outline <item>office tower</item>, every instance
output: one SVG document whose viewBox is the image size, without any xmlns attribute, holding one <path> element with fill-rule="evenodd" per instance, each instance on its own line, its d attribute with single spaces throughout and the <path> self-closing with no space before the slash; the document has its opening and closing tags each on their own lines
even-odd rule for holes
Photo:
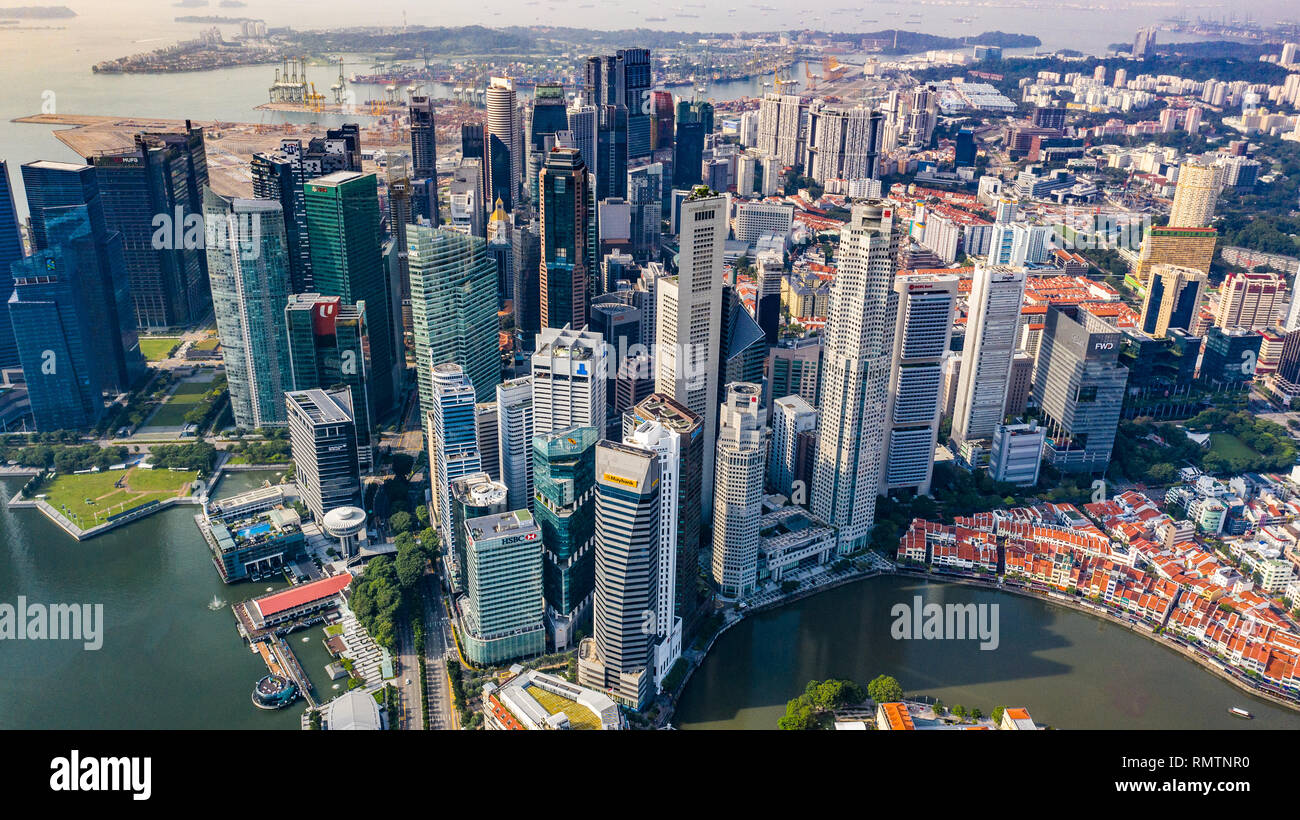
<svg viewBox="0 0 1300 820">
<path fill-rule="evenodd" d="M 1187 161 L 1180 167 L 1168 224 L 1172 228 L 1191 228 L 1208 226 L 1213 217 L 1216 203 L 1223 183 L 1223 166 L 1203 162 Z"/>
<path fill-rule="evenodd" d="M 991 439 L 995 428 L 1004 421 L 1006 398 L 1013 360 L 1017 345 L 1016 331 L 1025 285 L 1025 271 L 980 264 L 975 270 L 968 306 L 968 319 L 951 434 L 953 441 L 960 445 L 968 441 Z"/>
<path fill-rule="evenodd" d="M 582 95 L 583 104 L 597 106 L 605 105 L 628 104 L 624 94 L 623 64 L 616 55 L 588 56 L 584 68 L 584 81 Z"/>
<path fill-rule="evenodd" d="M 1141 331 L 1157 338 L 1163 338 L 1171 328 L 1176 328 L 1190 331 L 1198 313 L 1208 278 L 1205 273 L 1194 269 L 1166 264 L 1158 264 L 1153 267 L 1140 321 Z"/>
<path fill-rule="evenodd" d="M 727 384 L 725 398 L 721 407 L 716 453 L 713 529 L 712 579 L 723 595 L 742 597 L 754 591 L 757 583 L 759 532 L 768 439 L 761 399 L 762 385 L 741 382 Z"/>
<path fill-rule="evenodd" d="M 593 598 L 593 637 L 582 640 L 578 653 L 578 683 L 607 692 L 616 700 L 634 709 L 642 709 L 656 693 L 653 677 L 654 648 L 658 640 L 657 631 L 646 629 L 646 614 L 657 612 L 661 491 L 659 459 L 656 452 L 606 440 L 596 444 L 595 588 Z"/>
<path fill-rule="evenodd" d="M 1028 424 L 998 425 L 992 440 L 989 472 L 994 481 L 1010 483 L 1019 486 L 1033 486 L 1037 484 L 1046 430 L 1035 421 Z"/>
<path fill-rule="evenodd" d="M 511 232 L 514 300 L 513 301 L 516 349 L 527 352 L 532 350 L 541 327 L 540 294 L 540 223 L 537 219 L 526 220 L 518 214 Z"/>
<path fill-rule="evenodd" d="M 475 419 L 475 389 L 460 365 L 452 363 L 442 363 L 432 366 L 432 400 L 429 411 L 424 414 L 426 429 L 426 448 L 429 455 L 434 525 L 440 527 L 445 541 L 449 539 L 452 525 L 450 499 L 450 482 L 457 478 L 479 472 L 482 468 Z"/>
<path fill-rule="evenodd" d="M 496 389 L 498 450 L 497 455 L 501 480 L 508 490 L 510 507 L 524 510 L 532 505 L 535 485 L 531 447 L 535 432 L 533 389 L 533 377 L 526 376 L 504 381 Z"/>
<path fill-rule="evenodd" d="M 608 350 L 599 334 L 568 329 L 544 328 L 537 341 L 537 350 L 531 358 L 535 436 L 574 426 L 591 426 L 604 431 L 606 419 L 606 393 L 608 373 Z"/>
<path fill-rule="evenodd" d="M 705 138 L 714 131 L 714 108 L 710 102 L 700 100 L 686 101 L 678 101 L 676 117 L 676 132 L 673 159 L 673 187 L 686 189 L 701 182 Z"/>
<path fill-rule="evenodd" d="M 1039 404 L 1047 436 L 1044 455 L 1061 472 L 1099 472 L 1105 470 L 1109 464 L 1127 382 L 1128 369 L 1119 363 L 1120 333 L 1104 321 L 1078 309 L 1052 306 L 1048 311 L 1035 374 L 1033 393 Z"/>
<path fill-rule="evenodd" d="M 90 288 L 82 285 L 99 276 L 98 257 L 86 207 L 65 208 L 58 216 L 48 214 L 45 228 L 48 246 L 12 264 L 13 289 L 8 298 L 8 310 L 36 429 L 40 432 L 91 428 L 103 414 L 105 390 L 110 387 L 110 373 L 102 367 L 97 353 L 112 330 L 95 325 Z"/>
<path fill-rule="evenodd" d="M 602 438 L 596 427 L 582 426 L 558 430 L 533 437 L 531 452 L 534 487 L 533 507 L 541 532 L 543 544 L 543 584 L 547 621 L 556 649 L 561 650 L 569 646 L 579 625 L 585 618 L 594 585 L 595 488 L 595 445 Z"/>
<path fill-rule="evenodd" d="M 659 257 L 661 244 L 662 198 L 664 179 L 664 165 L 657 162 L 628 170 L 628 198 L 631 220 L 631 256 L 642 265 Z"/>
<path fill-rule="evenodd" d="M 539 655 L 547 649 L 542 586 L 542 539 L 537 523 L 526 509 L 471 519 L 466 521 L 466 595 L 458 601 L 466 660 L 477 665 L 496 665 L 508 660 Z"/>
<path fill-rule="evenodd" d="M 540 301 L 541 324 L 543 328 L 584 327 L 587 321 L 587 306 L 596 293 L 596 267 L 598 258 L 594 192 L 590 175 L 577 149 L 559 148 L 548 154 L 539 177 L 539 189 L 541 218 Z"/>
<path fill-rule="evenodd" d="M 518 128 L 516 94 L 512 78 L 492 77 L 486 92 L 487 123 L 485 134 L 489 201 L 502 200 L 507 211 L 512 211 L 522 174 L 521 135 Z"/>
<path fill-rule="evenodd" d="M 452 585 L 455 591 L 466 590 L 467 538 L 466 521 L 480 517 L 508 512 L 507 500 L 508 495 L 504 485 L 494 480 L 484 471 L 451 480 L 450 489 L 452 516 L 452 541 L 447 552 L 452 560 Z"/>
<path fill-rule="evenodd" d="M 833 179 L 876 179 L 883 116 L 880 111 L 865 108 L 830 105 L 816 99 L 809 107 L 805 153 L 803 164 L 808 176 L 820 183 Z"/>
<path fill-rule="evenodd" d="M 1199 376 L 1201 380 L 1212 385 L 1241 389 L 1254 380 L 1263 337 L 1258 333 L 1246 328 L 1225 328 L 1214 326 L 1206 334 Z M 1284 380 L 1294 383 L 1294 342 L 1291 337 L 1295 333 L 1287 334 L 1277 372 Z"/>
<path fill-rule="evenodd" d="M 977 148 L 973 129 L 969 127 L 963 127 L 957 133 L 955 142 L 954 163 L 956 167 L 970 167 L 974 166 L 977 153 Z"/>
<path fill-rule="evenodd" d="M 624 103 L 628 109 L 628 153 L 630 157 L 637 158 L 649 156 L 655 147 L 654 140 L 654 103 L 651 90 L 652 80 L 652 63 L 650 50 L 642 48 L 619 49 L 617 56 L 621 63 L 624 83 Z"/>
<path fill-rule="evenodd" d="M 475 407 L 475 429 L 483 472 L 499 482 L 500 476 L 498 418 L 498 403 L 494 400 L 489 402 L 478 402 Z"/>
<path fill-rule="evenodd" d="M 721 316 L 722 324 L 720 332 L 721 346 L 719 357 L 719 370 L 717 384 L 724 385 L 733 382 L 749 382 L 761 384 L 769 351 L 765 333 L 746 307 L 734 285 L 728 283 L 724 288 Z"/>
<path fill-rule="evenodd" d="M 1144 285 L 1149 281 L 1152 267 L 1159 264 L 1172 264 L 1195 269 L 1209 274 L 1218 232 L 1212 228 L 1152 227 L 1143 240 L 1137 266 L 1134 271 L 1135 278 Z"/>
<path fill-rule="evenodd" d="M 672 536 L 671 543 L 676 554 L 671 560 L 674 580 L 672 595 L 672 614 L 684 622 L 684 630 L 688 635 L 700 615 L 700 550 L 702 519 L 700 505 L 695 501 L 700 497 L 704 462 L 714 457 L 703 448 L 703 419 L 668 396 L 656 393 L 645 398 L 623 414 L 622 421 L 623 442 L 649 449 L 659 454 L 661 469 L 669 469 L 664 460 L 670 456 L 677 461 L 671 468 L 674 490 Z M 671 624 L 661 614 L 655 617 L 658 625 Z M 668 559 L 661 556 L 661 583 Z M 661 509 L 667 509 L 668 503 L 661 503 Z"/>
<path fill-rule="evenodd" d="M 597 118 L 596 165 L 593 169 L 595 198 L 599 201 L 611 197 L 626 198 L 627 188 L 628 150 L 627 146 L 628 132 L 628 109 L 622 105 L 606 105 L 598 107 Z"/>
<path fill-rule="evenodd" d="M 1035 357 L 1023 351 L 1018 351 L 1013 358 L 1011 374 L 1009 380 L 1005 411 L 1007 417 L 1018 418 L 1025 413 L 1032 385 L 1032 379 Z"/>
<path fill-rule="evenodd" d="M 360 506 L 364 498 L 357 455 L 355 427 L 350 390 L 312 390 L 286 392 L 285 401 L 296 481 L 302 499 L 318 523 L 323 520 L 325 513 L 340 506 Z"/>
<path fill-rule="evenodd" d="M 137 328 L 166 328 L 190 324 L 203 318 L 209 306 L 206 259 L 202 249 L 202 192 L 208 183 L 202 128 L 187 127 L 186 134 L 136 134 L 133 149 L 97 156 L 92 159 L 109 231 L 121 232 Z M 156 225 L 159 213 L 168 218 Z"/>
<path fill-rule="evenodd" d="M 412 95 L 409 100 L 408 109 L 411 138 L 411 169 L 413 178 L 426 178 L 435 177 L 437 173 L 436 135 L 433 98 L 422 95 Z"/>
<path fill-rule="evenodd" d="M 497 307 L 499 312 L 504 309 L 507 301 L 513 299 L 514 287 L 512 225 L 509 215 L 505 212 L 503 203 L 498 199 L 487 226 L 487 252 L 495 267 L 497 279 Z"/>
<path fill-rule="evenodd" d="M 347 304 L 365 303 L 370 352 L 370 385 L 376 421 L 396 405 L 394 326 L 390 308 L 389 291 L 383 267 L 379 233 L 380 218 L 375 175 L 341 171 L 314 179 L 305 187 L 305 203 L 315 288 L 323 295 L 338 296 Z"/>
<path fill-rule="evenodd" d="M 1283 276 L 1271 271 L 1230 273 L 1221 286 L 1219 302 L 1215 314 L 1214 326 L 1225 329 L 1258 330 L 1275 326 L 1286 301 L 1286 282 Z"/>
<path fill-rule="evenodd" d="M 885 464 L 881 477 L 880 494 L 887 494 L 905 489 L 921 494 L 929 493 L 941 407 L 942 367 L 948 350 L 958 293 L 959 278 L 954 275 L 914 274 L 896 277 L 893 286 L 898 303 L 896 324 L 892 333 L 893 347 L 886 416 Z"/>
<path fill-rule="evenodd" d="M 399 337 L 396 343 L 395 351 L 397 356 L 403 358 L 406 347 L 405 336 L 412 333 L 409 255 L 405 226 L 419 221 L 414 214 L 412 206 L 413 184 L 407 159 L 404 155 L 389 156 L 386 173 L 387 211 L 387 225 L 389 241 L 385 248 L 391 266 L 390 275 L 396 274 L 396 287 L 390 284 L 395 330 Z"/>
<path fill-rule="evenodd" d="M 301 140 L 282 140 L 279 151 L 255 153 L 251 161 L 254 198 L 274 200 L 281 205 L 289 257 L 291 286 L 294 292 L 310 292 L 312 288 L 311 259 L 306 223 L 304 186 L 307 176 L 303 161 Z"/>
<path fill-rule="evenodd" d="M 119 392 L 128 390 L 149 372 L 139 347 L 122 234 L 108 227 L 94 169 L 90 165 L 44 161 L 24 164 L 21 169 L 30 215 L 29 226 L 33 252 L 50 246 L 45 223 L 79 207 L 88 219 L 90 237 L 97 258 L 93 263 L 87 258 L 77 286 L 86 290 L 92 326 L 103 331 L 97 346 L 98 362 L 96 367 L 109 374 L 109 386 Z"/>
<path fill-rule="evenodd" d="M 784 238 L 789 236 L 793 223 L 794 209 L 792 205 L 782 203 L 756 202 L 744 202 L 737 207 L 735 239 L 752 244 L 765 235 L 774 234 Z"/>
<path fill-rule="evenodd" d="M 769 93 L 760 101 L 758 127 L 757 148 L 761 153 L 773 156 L 784 166 L 794 166 L 799 164 L 802 158 L 802 145 L 803 133 L 802 118 L 804 107 L 799 96 Z"/>
<path fill-rule="evenodd" d="M 569 132 L 567 106 L 563 84 L 548 84 L 536 85 L 529 109 L 529 114 L 525 189 L 532 203 L 539 200 L 538 177 L 546 156 L 558 143 L 559 135 Z"/>
<path fill-rule="evenodd" d="M 571 147 L 578 150 L 586 167 L 594 173 L 597 166 L 598 157 L 597 148 L 597 137 L 599 117 L 598 107 L 591 105 L 575 105 L 567 109 L 568 131 L 573 144 L 560 146 L 557 139 L 557 147 Z"/>
<path fill-rule="evenodd" d="M 453 170 L 448 193 L 449 227 L 472 236 L 486 237 L 486 205 L 482 200 L 483 188 L 482 177 L 484 170 L 480 159 L 463 159 Z"/>
<path fill-rule="evenodd" d="M 8 298 L 13 290 L 10 265 L 24 257 L 24 248 L 6 162 L 0 159 L 0 367 L 12 367 L 20 365 L 11 322 L 8 318 Z"/>
<path fill-rule="evenodd" d="M 645 629 L 655 631 L 657 639 L 654 651 L 653 670 L 655 685 L 659 687 L 681 655 L 683 620 L 676 598 L 678 589 L 684 585 L 678 581 L 681 526 L 678 520 L 680 509 L 695 510 L 694 498 L 683 498 L 681 484 L 688 476 L 681 471 L 687 466 L 686 449 L 691 443 L 685 426 L 691 421 L 685 418 L 674 428 L 653 420 L 636 423 L 634 429 L 624 435 L 624 444 L 645 449 L 656 454 L 660 469 L 658 549 L 656 608 Z M 697 571 L 694 564 L 680 568 L 692 585 Z M 693 611 L 694 595 L 687 602 L 687 611 Z M 694 593 L 688 586 L 687 593 Z"/>
<path fill-rule="evenodd" d="M 794 500 L 799 434 L 816 431 L 817 411 L 812 405 L 799 395 L 788 395 L 772 401 L 771 424 L 771 445 L 767 473 L 767 486 L 774 492 Z M 804 501 L 795 503 L 806 503 L 808 488 L 804 487 L 802 491 Z"/>
<path fill-rule="evenodd" d="M 677 276 L 660 278 L 657 283 L 656 330 L 656 392 L 669 396 L 704 419 L 704 447 L 706 453 L 712 453 L 717 427 L 718 372 L 720 363 L 724 244 L 728 234 L 729 197 L 698 188 L 681 204 L 679 242 L 680 248 Z M 706 459 L 700 503 L 707 517 L 712 511 L 713 459 Z"/>
<path fill-rule="evenodd" d="M 783 338 L 770 350 L 766 370 L 766 378 L 770 396 L 775 397 L 798 395 L 815 408 L 819 403 L 823 347 L 820 337 Z"/>
<path fill-rule="evenodd" d="M 885 201 L 873 200 L 854 206 L 849 224 L 842 234 L 837 259 L 838 273 L 831 287 L 823 354 L 821 399 L 812 493 L 812 512 L 839 529 L 836 551 L 841 555 L 865 547 L 874 521 L 875 503 L 881 479 L 888 384 L 893 346 L 892 334 L 897 303 L 892 287 L 901 226 L 896 223 L 892 205 Z"/>
<path fill-rule="evenodd" d="M 492 401 L 501 378 L 497 310 L 497 265 L 488 257 L 485 240 L 444 228 L 434 229 L 424 225 L 407 225 L 406 230 L 410 254 L 412 317 L 417 378 L 423 412 L 432 409 L 433 396 L 432 367 L 449 362 L 458 365 L 472 384 L 478 401 Z"/>
<path fill-rule="evenodd" d="M 209 232 L 206 251 L 213 306 L 227 377 L 234 425 L 246 430 L 286 425 L 283 395 L 292 384 L 284 308 L 290 293 L 289 260 L 280 205 L 274 201 L 220 196 L 208 188 L 204 195 L 203 215 Z"/>
<path fill-rule="evenodd" d="M 1132 58 L 1140 60 L 1153 56 L 1156 43 L 1156 27 L 1144 27 L 1138 29 L 1131 52 Z"/>
<path fill-rule="evenodd" d="M 1010 223 L 998 222 L 993 225 L 987 264 L 1016 267 L 1022 267 L 1028 264 L 1045 262 L 1053 250 L 1054 234 L 1051 225 L 1032 225 L 1021 222 Z"/>
<path fill-rule="evenodd" d="M 338 385 L 350 388 L 357 443 L 358 460 L 362 470 L 368 472 L 374 467 L 373 409 L 369 387 L 369 341 L 365 318 L 365 304 L 349 305 L 336 296 L 309 293 L 289 295 L 284 314 L 288 346 L 287 354 L 291 390 L 327 389 Z"/>
<path fill-rule="evenodd" d="M 672 148 L 674 140 L 675 120 L 675 108 L 673 98 L 670 92 L 662 90 L 651 91 L 652 141 L 655 150 L 668 149 Z"/>
</svg>

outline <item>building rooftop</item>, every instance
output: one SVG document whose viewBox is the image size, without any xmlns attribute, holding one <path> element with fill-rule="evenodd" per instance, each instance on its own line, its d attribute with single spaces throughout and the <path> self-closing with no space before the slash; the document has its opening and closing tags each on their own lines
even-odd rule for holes
<svg viewBox="0 0 1300 820">
<path fill-rule="evenodd" d="M 262 597 L 250 602 L 250 606 L 255 607 L 263 618 L 298 607 L 304 604 L 324 599 L 342 592 L 350 583 L 352 576 L 346 572 L 320 580 L 291 587 L 285 590 Z"/>
</svg>

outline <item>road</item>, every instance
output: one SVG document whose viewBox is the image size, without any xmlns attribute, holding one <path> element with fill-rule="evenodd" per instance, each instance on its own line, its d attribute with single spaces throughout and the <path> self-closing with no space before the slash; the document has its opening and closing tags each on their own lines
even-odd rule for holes
<svg viewBox="0 0 1300 820">
<path fill-rule="evenodd" d="M 405 730 L 419 730 L 423 728 L 422 706 L 417 658 L 415 651 L 414 634 L 412 624 L 407 620 L 401 624 L 397 638 L 399 670 L 396 685 L 399 691 L 400 713 L 397 728 Z"/>
<path fill-rule="evenodd" d="M 430 721 L 430 729 L 459 729 L 451 704 L 450 687 L 446 671 L 446 658 L 450 651 L 454 653 L 450 630 L 450 624 L 446 617 L 442 595 L 436 574 L 427 574 L 424 579 L 424 592 L 422 599 L 424 603 L 425 632 L 426 682 L 428 690 Z"/>
</svg>

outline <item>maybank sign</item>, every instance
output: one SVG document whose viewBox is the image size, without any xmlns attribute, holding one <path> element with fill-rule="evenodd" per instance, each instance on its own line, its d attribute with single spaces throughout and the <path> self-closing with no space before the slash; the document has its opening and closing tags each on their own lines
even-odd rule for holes
<svg viewBox="0 0 1300 820">
<path fill-rule="evenodd" d="M 637 480 L 611 474 L 604 472 L 603 477 L 606 481 L 633 489 L 639 489 L 639 483 Z"/>
</svg>

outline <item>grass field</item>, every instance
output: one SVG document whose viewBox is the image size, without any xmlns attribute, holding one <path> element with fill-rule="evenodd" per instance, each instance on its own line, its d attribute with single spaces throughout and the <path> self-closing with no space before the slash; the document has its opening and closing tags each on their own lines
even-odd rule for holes
<svg viewBox="0 0 1300 820">
<path fill-rule="evenodd" d="M 148 361 L 155 362 L 167 359 L 170 353 L 179 343 L 180 339 L 176 337 L 141 337 L 139 341 L 141 352 Z"/>
<path fill-rule="evenodd" d="M 200 351 L 208 351 L 215 350 L 219 343 L 219 339 L 214 335 L 196 342 L 192 344 L 193 349 Z"/>
<path fill-rule="evenodd" d="M 1260 455 L 1233 434 L 1222 432 L 1214 432 L 1211 437 L 1210 452 L 1215 455 L 1229 459 L 1258 459 Z"/>
<path fill-rule="evenodd" d="M 84 529 L 103 523 L 109 516 L 147 502 L 176 496 L 198 477 L 193 471 L 147 470 L 133 468 L 125 471 L 118 470 L 95 473 L 59 475 L 39 491 L 54 508 Z M 125 487 L 114 487 L 115 483 L 124 479 Z"/>
<path fill-rule="evenodd" d="M 179 427 L 185 425 L 184 416 L 198 404 L 204 395 L 212 386 L 210 381 L 203 382 L 182 382 L 164 404 L 149 421 L 146 429 L 157 427 Z"/>
</svg>

